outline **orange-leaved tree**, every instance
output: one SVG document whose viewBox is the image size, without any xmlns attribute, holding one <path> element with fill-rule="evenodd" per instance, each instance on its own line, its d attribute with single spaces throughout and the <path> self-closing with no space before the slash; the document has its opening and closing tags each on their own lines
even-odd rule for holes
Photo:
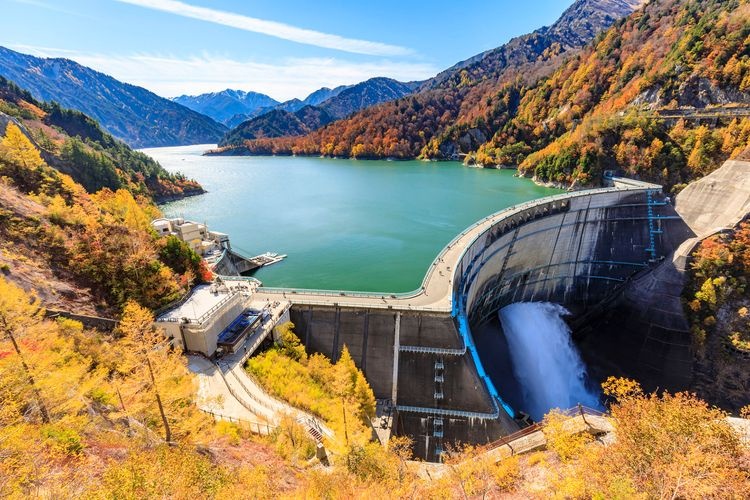
<svg viewBox="0 0 750 500">
<path fill-rule="evenodd" d="M 603 386 L 606 394 L 617 399 L 611 407 L 611 421 L 614 427 L 614 442 L 606 446 L 591 445 L 581 448 L 555 471 L 558 477 L 551 486 L 557 491 L 564 491 L 570 496 L 613 498 L 619 497 L 640 498 L 750 498 L 750 452 L 727 421 L 726 414 L 688 393 L 645 394 L 635 381 L 611 378 Z"/>
</svg>

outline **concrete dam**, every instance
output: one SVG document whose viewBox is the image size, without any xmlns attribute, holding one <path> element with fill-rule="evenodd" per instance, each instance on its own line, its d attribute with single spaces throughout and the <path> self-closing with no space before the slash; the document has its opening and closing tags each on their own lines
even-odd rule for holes
<svg viewBox="0 0 750 500">
<path fill-rule="evenodd" d="M 691 342 L 678 297 L 682 287 L 670 289 L 674 300 L 655 312 L 652 301 L 637 301 L 646 276 L 653 281 L 644 295 L 652 299 L 663 284 L 657 271 L 674 267 L 672 257 L 682 244 L 700 235 L 680 215 L 659 186 L 614 178 L 614 187 L 567 193 L 515 206 L 480 220 L 449 243 L 431 265 L 419 290 L 402 294 L 260 288 L 258 294 L 270 300 L 283 298 L 292 302 L 291 318 L 308 352 L 320 352 L 336 361 L 345 345 L 371 385 L 377 398 L 393 412 L 393 432 L 413 438 L 415 457 L 438 461 L 441 452 L 455 442 L 485 444 L 519 429 L 520 409 L 497 311 L 514 302 L 541 301 L 559 303 L 572 312 L 568 322 L 593 376 L 626 375 L 642 380 L 645 386 L 683 390 L 690 381 L 692 366 Z M 605 327 L 615 318 L 618 328 Z"/>
</svg>

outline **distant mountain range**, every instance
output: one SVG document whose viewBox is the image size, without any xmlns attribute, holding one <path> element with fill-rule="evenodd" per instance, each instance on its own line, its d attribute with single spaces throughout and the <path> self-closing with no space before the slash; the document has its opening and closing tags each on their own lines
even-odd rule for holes
<svg viewBox="0 0 750 500">
<path fill-rule="evenodd" d="M 488 107 L 518 106 L 519 94 L 503 96 L 500 90 L 509 82 L 517 82 L 522 88 L 536 85 L 603 31 L 644 4 L 646 0 L 576 0 L 554 24 L 515 38 L 500 47 L 487 51 L 461 62 L 420 84 L 406 97 L 363 109 L 345 119 L 334 122 L 303 137 L 270 139 L 265 135 L 238 132 L 244 124 L 228 134 L 221 143 L 238 150 L 227 153 L 274 154 L 332 154 L 336 156 L 415 158 L 419 156 L 439 159 L 452 158 L 474 151 L 489 139 L 495 130 L 484 118 Z M 476 120 L 484 126 L 473 126 Z M 498 104 L 499 98 L 507 101 Z"/>
<path fill-rule="evenodd" d="M 223 91 L 203 94 L 195 96 L 182 95 L 171 100 L 212 118 L 232 129 L 243 122 L 275 110 L 279 110 L 294 113 L 308 105 L 315 106 L 335 96 L 351 86 L 340 86 L 333 89 L 324 87 L 315 91 L 302 100 L 295 98 L 284 102 L 280 102 L 266 95 L 257 92 L 227 89 Z"/>
<path fill-rule="evenodd" d="M 224 145 L 236 143 L 251 139 L 304 135 L 330 123 L 372 106 L 403 97 L 413 92 L 419 83 L 404 83 L 388 78 L 376 77 L 354 85 L 337 87 L 333 89 L 323 88 L 311 94 L 303 101 L 295 99 L 279 104 L 269 111 L 263 110 L 256 111 L 255 116 L 241 123 L 224 136 L 219 145 Z"/>
<path fill-rule="evenodd" d="M 210 117 L 221 123 L 227 124 L 233 117 L 249 115 L 260 109 L 272 108 L 280 103 L 267 95 L 251 91 L 247 92 L 240 90 L 227 89 L 223 91 L 203 94 L 196 96 L 183 95 L 172 99 L 173 101 L 200 113 Z"/>
<path fill-rule="evenodd" d="M 204 115 L 155 94 L 143 88 L 121 82 L 109 76 L 67 59 L 57 58 L 41 58 L 19 53 L 0 46 L 0 75 L 14 82 L 40 100 L 57 102 L 62 106 L 83 112 L 99 121 L 108 132 L 134 147 L 149 147 L 207 143 L 216 143 L 227 130 L 225 126 Z"/>
<path fill-rule="evenodd" d="M 318 89 L 302 100 L 292 99 L 281 103 L 262 93 L 230 89 L 194 96 L 183 95 L 170 100 L 161 97 L 143 88 L 121 82 L 112 77 L 64 58 L 40 58 L 0 47 L 0 75 L 15 83 L 39 100 L 58 103 L 62 106 L 80 111 L 93 117 L 112 135 L 137 148 L 220 142 L 224 144 L 247 139 L 306 134 L 334 121 L 371 106 L 402 97 L 414 91 L 420 83 L 403 83 L 387 78 L 374 78 L 358 84 Z"/>
</svg>

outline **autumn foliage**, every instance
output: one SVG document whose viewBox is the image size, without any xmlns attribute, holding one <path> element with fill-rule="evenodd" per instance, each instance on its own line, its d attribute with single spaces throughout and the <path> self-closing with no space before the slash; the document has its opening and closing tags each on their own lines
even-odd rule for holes
<svg viewBox="0 0 750 500">
<path fill-rule="evenodd" d="M 182 248 L 178 259 L 165 248 L 170 242 L 157 239 L 150 226 L 150 221 L 160 213 L 146 198 L 135 198 L 125 188 L 115 191 L 105 188 L 94 194 L 89 194 L 69 177 L 48 166 L 32 143 L 19 127 L 12 123 L 7 126 L 5 137 L 0 142 L 0 178 L 3 184 L 0 189 L 17 190 L 43 212 L 31 218 L 28 214 L 14 214 L 15 207 L 0 207 L 0 232 L 4 237 L 3 243 L 11 254 L 20 244 L 29 247 L 57 273 L 93 291 L 100 299 L 100 308 L 105 311 L 113 307 L 120 308 L 130 299 L 146 307 L 155 308 L 179 297 L 185 290 L 188 282 L 202 279 L 203 269 L 191 250 Z M 181 279 L 180 275 L 189 275 L 191 279 Z"/>
<path fill-rule="evenodd" d="M 750 375 L 746 369 L 750 352 L 750 301 L 748 297 L 748 287 L 750 283 L 750 223 L 744 221 L 732 231 L 710 237 L 704 240 L 692 255 L 692 262 L 688 283 L 684 291 L 685 309 L 690 319 L 696 358 L 696 389 L 701 396 L 711 402 L 738 411 L 747 403 L 747 395 L 750 390 Z"/>
<path fill-rule="evenodd" d="M 334 363 L 321 354 L 307 355 L 303 346 L 293 331 L 293 324 L 287 323 L 278 327 L 278 341 L 273 348 L 248 360 L 247 368 L 269 392 L 297 407 L 304 409 L 323 419 L 337 434 L 336 440 L 331 443 L 334 449 L 341 451 L 366 446 L 371 434 L 369 419 L 375 415 L 375 401 L 373 393 L 362 373 L 355 365 L 347 348 L 343 348 L 339 359 Z"/>
<path fill-rule="evenodd" d="M 157 200 L 169 199 L 202 192 L 202 188 L 197 182 L 177 173 L 169 173 L 154 160 L 142 152 L 135 151 L 103 130 L 98 123 L 81 112 L 63 108 L 56 103 L 45 103 L 38 101 L 29 93 L 0 76 L 0 112 L 10 116 L 23 125 L 47 162 L 51 163 L 57 169 L 69 175 L 89 192 L 93 193 L 103 188 L 113 190 L 124 189 L 129 191 L 136 197 L 141 196 Z"/>
<path fill-rule="evenodd" d="M 603 170 L 611 170 L 673 187 L 705 175 L 728 157 L 737 155 L 750 142 L 750 119 L 729 109 L 724 117 L 702 120 L 661 118 L 671 110 L 743 104 L 747 97 L 732 102 L 729 96 L 747 96 L 750 89 L 750 55 L 746 54 L 750 37 L 750 6 L 746 0 L 667 0 L 650 3 L 601 34 L 584 49 L 563 59 L 560 48 L 550 47 L 533 61 L 516 67 L 497 64 L 497 71 L 491 71 L 492 63 L 478 62 L 452 74 L 436 87 L 362 111 L 349 118 L 334 122 L 306 136 L 246 141 L 231 146 L 240 153 L 316 155 L 362 158 L 435 159 L 463 158 L 469 164 L 516 167 L 525 175 L 565 185 L 595 185 L 601 182 Z"/>
</svg>

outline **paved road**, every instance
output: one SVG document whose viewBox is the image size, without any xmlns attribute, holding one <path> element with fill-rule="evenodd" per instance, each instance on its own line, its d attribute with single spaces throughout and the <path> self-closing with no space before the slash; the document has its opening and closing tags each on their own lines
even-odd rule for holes
<svg viewBox="0 0 750 500">
<path fill-rule="evenodd" d="M 202 356 L 188 355 L 188 363 L 190 371 L 196 374 L 199 384 L 197 406 L 202 410 L 234 419 L 255 422 L 263 422 L 263 419 L 243 406 L 230 392 L 228 387 L 215 364 Z"/>
</svg>

